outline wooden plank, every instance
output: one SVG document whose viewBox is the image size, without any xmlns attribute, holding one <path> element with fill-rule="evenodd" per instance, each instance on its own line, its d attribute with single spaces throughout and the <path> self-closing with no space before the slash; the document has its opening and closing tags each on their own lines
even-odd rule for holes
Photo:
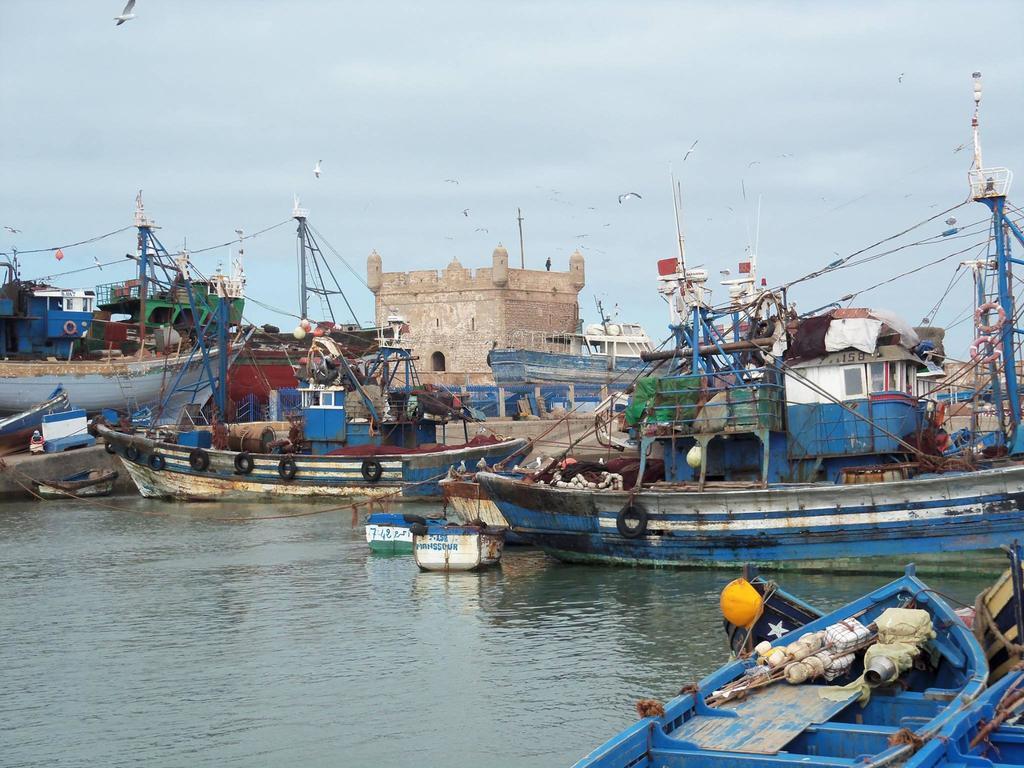
<svg viewBox="0 0 1024 768">
<path fill-rule="evenodd" d="M 670 737 L 691 743 L 703 749 L 758 754 L 776 754 L 811 725 L 826 722 L 841 711 L 857 698 L 858 693 L 853 693 L 846 699 L 838 701 L 824 698 L 819 695 L 820 686 L 779 683 L 762 690 L 742 700 L 722 705 L 719 709 L 736 712 L 737 718 L 698 715 L 683 723 Z"/>
</svg>

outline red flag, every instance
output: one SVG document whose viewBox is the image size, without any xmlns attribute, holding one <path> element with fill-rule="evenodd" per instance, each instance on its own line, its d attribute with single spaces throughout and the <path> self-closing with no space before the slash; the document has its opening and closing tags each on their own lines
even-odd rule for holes
<svg viewBox="0 0 1024 768">
<path fill-rule="evenodd" d="M 747 261 L 748 262 L 740 262 L 738 265 L 738 270 L 740 274 L 750 274 L 751 270 L 751 262 Z"/>
</svg>

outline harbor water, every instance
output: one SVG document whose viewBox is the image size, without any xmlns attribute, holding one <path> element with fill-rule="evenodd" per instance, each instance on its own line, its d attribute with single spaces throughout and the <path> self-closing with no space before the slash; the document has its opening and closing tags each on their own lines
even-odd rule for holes
<svg viewBox="0 0 1024 768">
<path fill-rule="evenodd" d="M 114 498 L 105 504 L 5 502 L 0 509 L 0 666 L 5 672 L 0 698 L 0 762 L 5 766 L 446 766 L 566 766 L 633 721 L 637 698 L 667 699 L 727 659 L 728 653 L 718 606 L 718 591 L 737 574 L 727 571 L 681 571 L 565 566 L 529 549 L 507 549 L 501 568 L 478 574 L 420 573 L 409 556 L 372 555 L 350 510 L 287 517 L 316 510 L 310 503 L 265 505 L 178 504 Z M 873 575 L 785 574 L 784 585 L 806 599 L 831 608 L 885 581 L 893 572 Z M 957 577 L 933 585 L 969 602 L 987 581 Z M 409 505 L 406 510 L 422 514 L 435 508 Z"/>
</svg>

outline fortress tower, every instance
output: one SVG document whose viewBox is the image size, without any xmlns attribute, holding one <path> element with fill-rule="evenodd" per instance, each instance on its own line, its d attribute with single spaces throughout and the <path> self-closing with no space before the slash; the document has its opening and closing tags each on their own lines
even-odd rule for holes
<svg viewBox="0 0 1024 768">
<path fill-rule="evenodd" d="M 537 349 L 555 349 L 544 342 L 546 336 L 576 332 L 579 321 L 578 294 L 585 285 L 584 257 L 577 250 L 569 259 L 567 272 L 510 268 L 508 251 L 501 244 L 492 253 L 491 266 L 474 270 L 465 268 L 456 257 L 442 270 L 425 270 L 406 272 L 384 272 L 381 256 L 374 251 L 367 258 L 367 282 L 375 297 L 376 322 L 381 325 L 393 311 L 403 315 L 408 321 L 411 331 L 408 338 L 419 358 L 418 368 L 425 379 L 444 383 L 487 382 L 491 379 L 486 355 L 492 347 L 516 346 Z"/>
</svg>

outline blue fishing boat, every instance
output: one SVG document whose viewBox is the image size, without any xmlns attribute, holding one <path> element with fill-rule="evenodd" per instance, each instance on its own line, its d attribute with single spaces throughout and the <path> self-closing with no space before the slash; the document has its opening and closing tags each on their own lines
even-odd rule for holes
<svg viewBox="0 0 1024 768">
<path fill-rule="evenodd" d="M 682 242 L 673 270 L 661 269 L 662 293 L 669 296 L 677 348 L 643 356 L 669 365 L 668 375 L 639 378 L 625 417 L 640 445 L 641 468 L 634 483 L 610 482 L 610 473 L 597 468 L 565 483 L 566 468 L 556 463 L 522 482 L 481 471 L 476 477 L 514 531 L 564 561 L 649 565 L 703 566 L 747 562 L 809 561 L 993 548 L 1024 533 L 1024 427 L 1017 371 L 1022 330 L 1015 327 L 1008 236 L 1024 245 L 1024 234 L 1006 213 L 1010 171 L 982 165 L 975 112 L 975 167 L 969 174 L 972 198 L 989 208 L 992 219 L 989 257 L 978 261 L 975 322 L 980 336 L 972 347 L 972 365 L 992 379 L 989 429 L 954 444 L 945 435 L 941 404 L 925 390 L 925 377 L 933 372 L 932 350 L 909 325 L 889 311 L 852 307 L 798 317 L 780 289 L 770 290 L 756 280 L 756 266 L 747 262 L 743 281 L 730 281 L 728 301 L 714 306 L 707 295 L 707 271 L 687 269 Z"/>
<path fill-rule="evenodd" d="M 758 656 L 730 662 L 664 705 L 652 700 L 637 702 L 641 720 L 575 764 L 577 768 L 629 768 L 685 766 L 878 766 L 894 764 L 916 767 L 946 765 L 945 746 L 958 734 L 984 691 L 988 668 L 979 644 L 950 606 L 916 576 L 912 565 L 901 578 L 769 644 L 760 646 Z"/>
<path fill-rule="evenodd" d="M 70 404 L 67 394 L 62 388 L 58 388 L 47 399 L 23 412 L 0 420 L 0 456 L 29 450 L 29 442 L 34 431 L 41 430 L 44 416 L 64 412 L 70 410 Z"/>
<path fill-rule="evenodd" d="M 304 375 L 308 385 L 300 388 L 301 406 L 293 416 L 292 429 L 265 452 L 233 451 L 214 446 L 211 431 L 187 431 L 172 438 L 121 432 L 101 423 L 95 427 L 110 452 L 118 455 L 143 496 L 192 500 L 248 499 L 281 496 L 333 496 L 438 498 L 441 494 L 439 483 L 452 469 L 485 468 L 525 453 L 526 439 L 506 439 L 484 433 L 470 438 L 464 414 L 446 394 L 420 387 L 410 351 L 400 347 L 382 347 L 366 366 L 350 362 L 330 337 L 316 337 L 312 343 Z M 446 433 L 450 419 L 461 423 L 462 444 L 446 445 Z"/>
<path fill-rule="evenodd" d="M 640 356 L 653 350 L 651 340 L 641 325 L 615 322 L 605 317 L 602 310 L 602 323 L 585 326 L 582 333 L 547 335 L 537 343 L 546 349 L 535 349 L 515 344 L 521 340 L 514 333 L 510 339 L 512 346 L 506 349 L 496 348 L 489 351 L 487 359 L 497 386 L 528 385 L 577 385 L 606 386 L 622 389 L 647 365 Z"/>
</svg>

